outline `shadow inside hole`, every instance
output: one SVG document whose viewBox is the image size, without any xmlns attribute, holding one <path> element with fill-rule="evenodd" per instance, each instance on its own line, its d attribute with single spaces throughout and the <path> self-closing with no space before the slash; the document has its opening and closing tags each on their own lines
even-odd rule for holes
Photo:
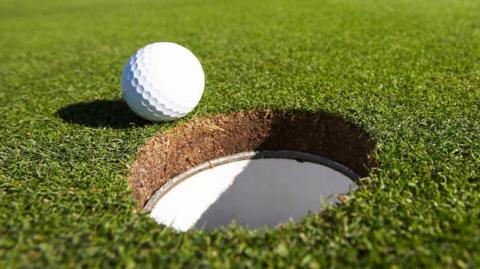
<svg viewBox="0 0 480 269">
<path fill-rule="evenodd" d="M 255 146 L 255 150 L 287 150 L 304 152 L 325 157 L 346 166 L 361 176 L 367 176 L 369 167 L 373 166 L 375 161 L 370 158 L 370 152 L 374 149 L 374 144 L 370 137 L 363 129 L 341 117 L 327 112 L 319 111 L 290 110 L 288 111 L 275 111 L 270 126 L 264 138 Z"/>
<path fill-rule="evenodd" d="M 220 194 L 212 193 L 213 196 L 219 195 L 204 211 L 192 227 L 198 229 L 210 229 L 230 225 L 233 221 L 250 229 L 254 228 L 271 227 L 290 221 L 297 221 L 308 214 L 320 212 L 327 205 L 339 203 L 337 195 L 349 192 L 357 187 L 352 178 L 339 171 L 318 163 L 304 162 L 288 159 L 255 159 L 229 163 L 218 167 L 217 174 L 229 170 L 228 166 L 239 171 L 228 187 Z M 193 180 L 213 180 L 211 171 L 206 171 L 202 178 L 198 178 Z M 228 180 L 223 174 L 223 181 Z"/>
<path fill-rule="evenodd" d="M 121 100 L 97 100 L 85 102 L 81 102 L 69 105 L 62 108 L 57 111 L 57 115 L 65 121 L 69 123 L 73 123 L 91 127 L 109 127 L 117 129 L 121 129 L 142 126 L 149 124 L 149 122 L 143 119 L 132 112 L 124 101 L 120 99 Z"/>
</svg>

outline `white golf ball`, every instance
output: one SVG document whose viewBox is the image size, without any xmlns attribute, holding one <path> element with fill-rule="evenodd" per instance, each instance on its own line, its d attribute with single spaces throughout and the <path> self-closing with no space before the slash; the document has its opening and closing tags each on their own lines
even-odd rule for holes
<svg viewBox="0 0 480 269">
<path fill-rule="evenodd" d="M 203 93 L 205 80 L 203 69 L 199 61 L 191 51 L 177 44 L 169 42 L 159 42 L 150 44 L 142 48 L 132 55 L 125 67 L 122 76 L 122 81 L 123 97 L 130 109 L 138 115 L 146 119 L 153 121 L 171 121 L 182 117 L 186 115 L 194 109 L 200 100 Z"/>
</svg>

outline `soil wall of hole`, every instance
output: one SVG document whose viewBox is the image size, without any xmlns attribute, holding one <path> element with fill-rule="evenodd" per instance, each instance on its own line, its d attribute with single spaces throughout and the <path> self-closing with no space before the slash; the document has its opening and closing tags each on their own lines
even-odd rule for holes
<svg viewBox="0 0 480 269">
<path fill-rule="evenodd" d="M 346 165 L 361 176 L 366 176 L 374 161 L 369 154 L 374 147 L 374 143 L 362 129 L 338 117 L 320 112 L 300 111 L 268 111 L 249 111 L 195 118 L 168 131 L 159 133 L 144 145 L 140 147 L 137 157 L 129 171 L 128 181 L 134 196 L 140 206 L 144 205 L 155 191 L 165 184 L 168 180 L 188 169 L 213 159 L 246 151 L 265 150 L 288 150 L 305 152 L 322 156 Z"/>
</svg>

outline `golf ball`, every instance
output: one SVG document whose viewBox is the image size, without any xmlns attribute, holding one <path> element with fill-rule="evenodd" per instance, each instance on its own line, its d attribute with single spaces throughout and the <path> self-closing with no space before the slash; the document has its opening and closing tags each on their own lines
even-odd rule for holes
<svg viewBox="0 0 480 269">
<path fill-rule="evenodd" d="M 138 115 L 148 120 L 155 121 L 170 121 L 183 117 L 193 110 L 200 100 L 203 93 L 205 80 L 203 69 L 199 61 L 191 51 L 177 44 L 169 42 L 156 42 L 148 45 L 140 49 L 131 57 L 126 65 L 122 74 L 122 81 L 123 97 L 130 109 Z"/>
</svg>

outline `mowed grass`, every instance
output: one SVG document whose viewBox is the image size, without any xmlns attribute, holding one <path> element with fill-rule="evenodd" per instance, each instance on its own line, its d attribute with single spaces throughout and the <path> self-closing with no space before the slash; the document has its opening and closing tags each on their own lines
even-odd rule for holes
<svg viewBox="0 0 480 269">
<path fill-rule="evenodd" d="M 120 1 L 113 0 L 34 1 L 3 0 L 0 4 L 0 267 L 173 267 L 341 267 L 480 267 L 480 0 L 382 1 L 378 0 L 276 1 Z M 202 62 L 207 80 L 203 99 L 189 118 L 257 107 L 325 111 L 341 116 L 365 129 L 376 141 L 375 156 L 380 163 L 346 204 L 306 218 L 299 223 L 264 231 L 250 231 L 234 226 L 223 231 L 178 233 L 158 225 L 136 206 L 126 181 L 127 169 L 134 159 L 138 147 L 159 131 L 167 130 L 179 123 L 158 124 L 144 122 L 131 113 L 121 100 L 120 73 L 129 56 L 142 46 L 155 41 L 174 41 L 191 49 Z"/>
</svg>

